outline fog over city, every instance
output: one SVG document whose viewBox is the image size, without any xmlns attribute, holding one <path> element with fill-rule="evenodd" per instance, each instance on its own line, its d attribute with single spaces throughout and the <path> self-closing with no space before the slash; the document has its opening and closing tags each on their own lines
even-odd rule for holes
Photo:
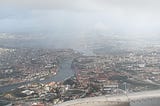
<svg viewBox="0 0 160 106">
<path fill-rule="evenodd" d="M 120 36 L 127 36 L 154 37 L 159 35 L 159 31 L 160 23 L 159 19 L 160 17 L 159 9 L 160 9 L 159 5 L 160 1 L 158 0 L 75 0 L 45 0 L 26 0 L 28 1 L 20 0 L 0 0 L 0 32 L 18 32 L 41 33 L 51 33 L 51 36 L 57 36 L 61 35 L 70 37 L 65 33 L 74 33 L 74 36 L 81 36 L 80 32 L 81 33 L 86 34 L 95 31 L 99 33 L 104 32 L 106 37 L 113 34 L 117 34 Z"/>
<path fill-rule="evenodd" d="M 0 106 L 83 106 L 160 106 L 160 29 L 160 1 L 158 0 L 0 0 Z"/>
</svg>

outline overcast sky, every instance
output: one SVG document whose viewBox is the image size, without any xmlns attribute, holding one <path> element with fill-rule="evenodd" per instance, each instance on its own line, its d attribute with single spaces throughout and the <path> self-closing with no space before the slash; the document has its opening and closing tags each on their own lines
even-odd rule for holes
<svg viewBox="0 0 160 106">
<path fill-rule="evenodd" d="M 0 32 L 27 32 L 31 33 L 33 32 L 44 33 L 48 32 L 61 34 L 66 33 L 70 33 L 74 32 L 78 34 L 79 33 L 100 32 L 111 33 L 115 33 L 120 35 L 124 35 L 131 36 L 129 35 L 144 36 L 158 36 L 160 33 L 160 5 L 159 7 L 160 1 L 158 0 L 0 0 Z"/>
</svg>

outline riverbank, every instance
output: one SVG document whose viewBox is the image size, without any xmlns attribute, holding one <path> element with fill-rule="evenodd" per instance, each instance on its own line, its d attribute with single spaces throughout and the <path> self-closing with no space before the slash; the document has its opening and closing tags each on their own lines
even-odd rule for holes
<svg viewBox="0 0 160 106">
<path fill-rule="evenodd" d="M 19 87 L 33 82 L 48 83 L 53 81 L 55 82 L 59 82 L 65 80 L 65 79 L 70 77 L 74 75 L 74 73 L 71 68 L 72 59 L 67 59 L 63 61 L 61 61 L 60 65 L 61 63 L 61 65 L 57 74 L 46 78 L 44 80 L 40 80 L 40 78 L 32 81 L 23 82 L 21 83 L 13 84 L 1 87 L 0 88 L 0 94 L 5 93 L 3 92 L 7 92 L 14 89 Z"/>
</svg>

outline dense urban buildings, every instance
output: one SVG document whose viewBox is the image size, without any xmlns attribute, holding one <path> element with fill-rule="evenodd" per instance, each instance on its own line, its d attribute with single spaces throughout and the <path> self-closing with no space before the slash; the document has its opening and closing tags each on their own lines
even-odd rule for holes
<svg viewBox="0 0 160 106">
<path fill-rule="evenodd" d="M 160 34 L 160 1 L 158 0 L 0 0 L 0 106 L 160 106 Z"/>
<path fill-rule="evenodd" d="M 126 52 L 119 54 L 100 54 L 89 56 L 81 54 L 71 49 L 54 49 L 56 50 L 48 49 L 19 48 L 0 48 L 0 59 L 1 62 L 0 67 L 0 73 L 1 77 L 0 81 L 1 87 L 1 99 L 16 106 L 22 105 L 31 106 L 29 105 L 38 106 L 36 105 L 48 106 L 61 103 L 66 101 L 73 100 L 81 98 L 92 97 L 104 95 L 119 95 L 128 93 L 141 91 L 148 90 L 158 89 L 160 86 L 159 79 L 160 81 L 160 70 L 159 66 L 160 62 L 160 54 L 159 50 L 160 48 L 155 46 L 156 47 L 148 47 L 143 50 Z M 59 80 L 51 79 L 59 75 L 60 77 L 67 75 L 67 73 L 71 74 L 69 76 Z M 15 87 L 11 89 L 5 90 L 4 91 L 5 87 L 9 87 L 11 85 L 15 85 Z"/>
</svg>

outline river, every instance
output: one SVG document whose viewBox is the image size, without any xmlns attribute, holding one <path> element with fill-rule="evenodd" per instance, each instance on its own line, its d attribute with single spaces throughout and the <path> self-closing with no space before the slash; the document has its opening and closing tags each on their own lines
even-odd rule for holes
<svg viewBox="0 0 160 106">
<path fill-rule="evenodd" d="M 38 82 L 45 83 L 49 82 L 54 81 L 56 82 L 65 80 L 65 79 L 70 77 L 74 75 L 74 73 L 71 68 L 72 59 L 68 59 L 61 61 L 59 70 L 57 74 L 55 76 L 47 77 L 45 80 L 41 81 L 39 79 L 37 80 L 25 82 L 20 83 L 16 84 L 9 85 L 1 87 L 0 88 L 0 93 L 6 92 L 21 86 L 35 81 Z"/>
<path fill-rule="evenodd" d="M 56 75 L 56 76 L 51 77 L 47 78 L 46 79 L 42 81 L 38 80 L 36 80 L 37 82 L 48 83 L 46 82 L 57 81 L 55 82 L 61 81 L 74 75 L 74 73 L 71 68 L 72 59 L 67 59 L 63 61 L 62 61 L 59 71 Z M 130 106 L 159 106 L 160 103 L 159 102 L 160 99 L 159 98 L 157 99 L 153 99 L 138 101 L 132 102 L 131 101 Z M 9 91 L 23 85 L 33 82 L 34 81 L 28 81 L 30 82 L 26 82 L 15 84 L 9 85 L 1 87 L 0 88 L 0 93 L 7 92 L 5 91 Z"/>
</svg>

